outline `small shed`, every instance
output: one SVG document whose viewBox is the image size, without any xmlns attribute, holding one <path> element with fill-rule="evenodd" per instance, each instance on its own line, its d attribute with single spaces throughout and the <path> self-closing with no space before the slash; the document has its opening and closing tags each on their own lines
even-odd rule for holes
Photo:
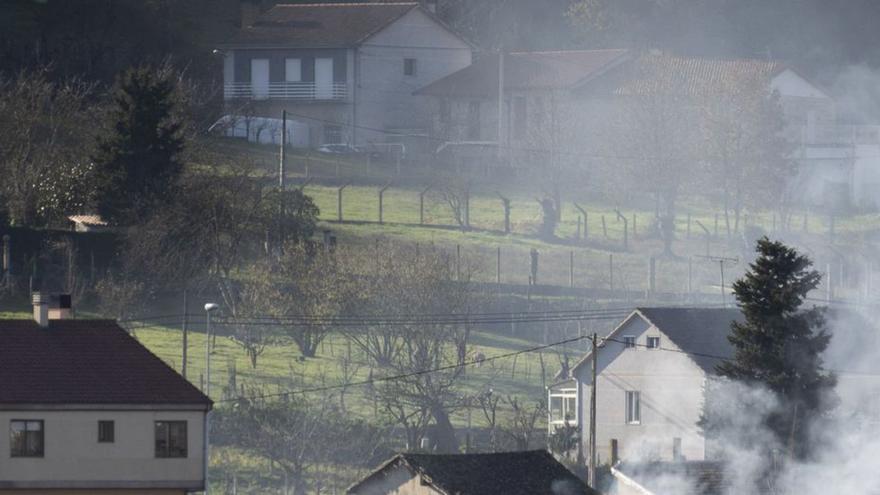
<svg viewBox="0 0 880 495">
<path fill-rule="evenodd" d="M 430 495 L 599 495 L 545 450 L 530 451 L 478 454 L 398 454 L 348 489 L 347 493 L 353 495 L 384 495 L 389 494 Z"/>
</svg>

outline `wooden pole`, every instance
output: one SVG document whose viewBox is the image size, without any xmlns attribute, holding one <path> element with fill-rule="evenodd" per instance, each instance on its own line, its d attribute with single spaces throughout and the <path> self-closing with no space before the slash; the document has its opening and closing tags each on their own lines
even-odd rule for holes
<svg viewBox="0 0 880 495">
<path fill-rule="evenodd" d="M 384 223 L 383 212 L 383 199 L 385 191 L 390 187 L 391 183 L 389 182 L 379 190 L 378 195 L 378 209 L 379 223 L 382 224 Z"/>
<path fill-rule="evenodd" d="M 614 279 L 613 258 L 613 254 L 609 254 L 609 284 L 610 290 L 613 294 L 614 290 Z"/>
<path fill-rule="evenodd" d="M 574 251 L 570 251 L 570 260 L 569 266 L 570 270 L 570 277 L 569 284 L 572 289 L 574 286 Z"/>
<path fill-rule="evenodd" d="M 592 337 L 591 368 L 591 385 L 590 408 L 590 424 L 589 447 L 589 465 L 588 469 L 589 485 L 592 487 L 596 486 L 596 467 L 597 463 L 596 454 L 596 423 L 597 417 L 596 413 L 597 407 L 597 360 L 598 344 L 597 334 L 593 333 Z"/>
<path fill-rule="evenodd" d="M 337 188 L 337 218 L 339 222 L 343 222 L 343 191 L 349 184 L 347 183 Z"/>
<path fill-rule="evenodd" d="M 187 290 L 183 289 L 183 307 L 184 311 L 182 329 L 182 364 L 181 373 L 183 378 L 187 379 L 187 366 L 188 358 L 187 354 L 188 348 L 188 313 L 187 294 Z"/>
<path fill-rule="evenodd" d="M 501 285 L 501 248 L 500 246 L 496 248 L 496 283 Z"/>
</svg>

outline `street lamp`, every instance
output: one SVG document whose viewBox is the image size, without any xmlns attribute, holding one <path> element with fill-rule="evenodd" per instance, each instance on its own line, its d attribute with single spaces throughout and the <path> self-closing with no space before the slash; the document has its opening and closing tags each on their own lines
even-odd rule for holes
<svg viewBox="0 0 880 495">
<path fill-rule="evenodd" d="M 206 314 L 206 323 L 205 346 L 206 352 L 205 381 L 204 392 L 206 396 L 210 397 L 210 351 L 211 323 L 211 313 L 219 308 L 218 304 L 212 303 L 206 303 L 204 307 Z M 210 410 L 205 414 L 204 427 L 204 440 L 205 444 L 204 451 L 204 482 L 205 486 L 204 493 L 208 495 L 209 491 L 209 477 L 208 473 L 210 449 L 209 444 L 209 423 L 211 411 Z"/>
<path fill-rule="evenodd" d="M 205 357 L 206 362 L 205 369 L 205 382 L 204 391 L 205 395 L 210 396 L 210 350 L 211 328 L 211 313 L 220 307 L 214 303 L 206 303 L 204 307 L 206 314 L 206 343 L 205 348 L 206 352 Z"/>
</svg>

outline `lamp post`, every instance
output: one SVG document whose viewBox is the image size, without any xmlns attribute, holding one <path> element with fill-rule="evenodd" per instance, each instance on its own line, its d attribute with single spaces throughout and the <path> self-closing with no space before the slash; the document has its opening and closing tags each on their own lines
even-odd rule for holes
<svg viewBox="0 0 880 495">
<path fill-rule="evenodd" d="M 211 330 L 211 313 L 220 307 L 214 303 L 206 303 L 204 307 L 206 314 L 205 355 L 206 362 L 205 367 L 205 381 L 204 394 L 210 398 L 210 356 L 211 348 L 210 344 Z M 205 487 L 204 491 L 205 495 L 209 495 L 209 478 L 208 473 L 210 449 L 209 444 L 209 423 L 211 411 L 210 410 L 205 414 L 204 427 L 204 481 Z"/>
</svg>

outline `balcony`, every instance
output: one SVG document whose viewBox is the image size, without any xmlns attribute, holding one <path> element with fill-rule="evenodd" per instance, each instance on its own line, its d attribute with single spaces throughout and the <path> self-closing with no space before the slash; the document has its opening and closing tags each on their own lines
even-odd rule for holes
<svg viewBox="0 0 880 495">
<path fill-rule="evenodd" d="M 274 99 L 283 99 L 307 101 L 338 101 L 347 99 L 348 95 L 347 82 L 335 82 L 331 84 L 317 84 L 313 82 L 273 82 L 266 84 L 238 83 L 225 83 L 224 88 L 224 99 L 238 99 L 245 98 L 257 100 Z"/>
</svg>

